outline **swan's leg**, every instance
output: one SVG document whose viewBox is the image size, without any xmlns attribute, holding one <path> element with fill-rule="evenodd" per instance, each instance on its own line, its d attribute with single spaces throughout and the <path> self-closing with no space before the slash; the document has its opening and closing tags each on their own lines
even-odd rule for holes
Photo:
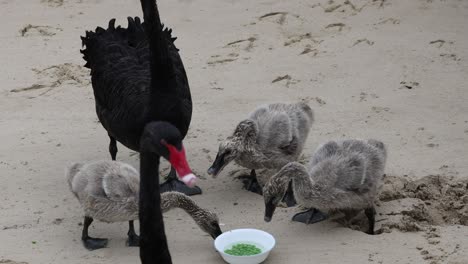
<svg viewBox="0 0 468 264">
<path fill-rule="evenodd" d="M 86 249 L 91 250 L 93 250 L 103 248 L 107 246 L 108 240 L 108 239 L 97 238 L 93 238 L 88 235 L 88 229 L 92 222 L 93 222 L 93 218 L 85 216 L 83 225 L 82 238 L 83 243 Z"/>
<path fill-rule="evenodd" d="M 172 167 L 171 166 L 171 170 L 165 182 L 160 185 L 160 192 L 162 193 L 171 191 L 175 191 L 183 193 L 190 196 L 200 194 L 202 194 L 202 190 L 197 186 L 196 186 L 192 188 L 189 187 L 177 178 L 176 170 Z"/>
<path fill-rule="evenodd" d="M 129 225 L 128 238 L 126 244 L 126 245 L 130 247 L 138 247 L 139 245 L 139 236 L 135 233 L 134 226 L 134 221 L 132 220 L 133 221 L 129 221 Z"/>
<path fill-rule="evenodd" d="M 257 179 L 255 170 L 253 169 L 252 168 L 250 175 L 244 175 L 237 177 L 237 178 L 242 180 L 243 184 L 243 187 L 247 190 L 251 192 L 256 193 L 260 195 L 263 195 L 262 187 L 259 184 Z"/>
<path fill-rule="evenodd" d="M 370 207 L 370 208 L 365 209 L 365 215 L 367 216 L 369 224 L 369 228 L 367 234 L 374 235 L 375 220 L 375 216 L 376 212 L 374 207 Z"/>
<path fill-rule="evenodd" d="M 117 147 L 117 143 L 115 139 L 113 137 L 109 135 L 110 140 L 109 149 L 110 155 L 111 153 L 112 160 L 116 160 L 116 155 L 118 150 Z"/>
<path fill-rule="evenodd" d="M 301 222 L 307 224 L 311 224 L 319 222 L 327 219 L 326 215 L 320 211 L 314 208 L 312 208 L 304 212 L 298 213 L 297 214 L 293 216 L 292 220 L 297 222 Z"/>
</svg>

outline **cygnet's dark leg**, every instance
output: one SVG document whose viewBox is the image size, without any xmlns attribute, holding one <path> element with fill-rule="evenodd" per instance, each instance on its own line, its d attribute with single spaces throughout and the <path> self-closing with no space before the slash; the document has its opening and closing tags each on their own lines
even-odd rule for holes
<svg viewBox="0 0 468 264">
<path fill-rule="evenodd" d="M 262 187 L 259 184 L 257 179 L 255 170 L 253 169 L 252 168 L 250 175 L 244 175 L 237 177 L 237 178 L 242 180 L 243 184 L 243 187 L 247 190 L 251 192 L 256 193 L 260 195 L 263 195 Z"/>
<path fill-rule="evenodd" d="M 116 160 L 116 155 L 118 150 L 117 147 L 117 143 L 115 139 L 113 137 L 109 135 L 110 140 L 109 149 L 110 155 L 111 153 L 112 160 Z"/>
<path fill-rule="evenodd" d="M 139 245 L 139 236 L 135 233 L 134 226 L 134 221 L 129 221 L 129 225 L 128 238 L 126 244 L 126 245 L 130 247 L 138 247 Z"/>
<path fill-rule="evenodd" d="M 326 215 L 320 211 L 314 208 L 312 208 L 304 212 L 298 213 L 297 214 L 293 216 L 292 220 L 297 222 L 301 222 L 307 224 L 311 224 L 319 222 L 327 219 Z"/>
<path fill-rule="evenodd" d="M 369 224 L 369 228 L 367 232 L 367 234 L 374 235 L 375 220 L 375 216 L 376 212 L 374 207 L 370 207 L 370 208 L 365 209 L 365 215 L 367 216 Z"/>
<path fill-rule="evenodd" d="M 282 202 L 286 204 L 288 208 L 289 207 L 292 207 L 297 205 L 297 203 L 295 199 L 294 194 L 292 183 L 292 181 L 290 181 L 288 185 L 288 188 L 282 200 Z"/>
<path fill-rule="evenodd" d="M 340 212 L 344 214 L 344 216 L 342 219 L 343 225 L 349 226 L 353 224 L 355 217 L 363 210 L 359 209 L 353 209 L 350 208 L 346 209 L 341 209 L 336 211 Z"/>
<path fill-rule="evenodd" d="M 162 193 L 171 191 L 175 191 L 183 193 L 189 196 L 200 194 L 202 194 L 202 190 L 197 186 L 196 186 L 192 188 L 188 187 L 186 184 L 179 180 L 178 181 L 177 175 L 175 169 L 171 166 L 171 171 L 167 177 L 165 182 L 160 185 L 160 192 Z"/>
<path fill-rule="evenodd" d="M 89 250 L 93 250 L 103 248 L 107 247 L 108 239 L 97 238 L 93 238 L 88 235 L 88 229 L 92 222 L 93 222 L 93 218 L 85 216 L 83 225 L 82 238 L 83 243 L 85 248 Z"/>
</svg>

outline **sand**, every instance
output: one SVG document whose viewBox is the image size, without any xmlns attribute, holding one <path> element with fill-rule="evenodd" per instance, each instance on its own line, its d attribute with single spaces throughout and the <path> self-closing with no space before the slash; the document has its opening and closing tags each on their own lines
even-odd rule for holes
<svg viewBox="0 0 468 264">
<path fill-rule="evenodd" d="M 460 0 L 343 0 L 279 1 L 178 0 L 160 2 L 162 20 L 174 29 L 190 82 L 194 104 L 192 125 L 185 142 L 191 166 L 203 179 L 199 182 L 205 194 L 193 198 L 201 205 L 218 213 L 225 230 L 244 227 L 253 227 L 268 231 L 276 237 L 277 245 L 266 263 L 468 263 L 467 191 L 468 155 L 468 2 Z M 109 248 L 90 252 L 83 248 L 80 241 L 82 213 L 78 203 L 69 191 L 64 178 L 64 168 L 70 162 L 109 159 L 107 134 L 97 120 L 88 70 L 82 67 L 80 34 L 97 26 L 106 26 L 109 18 L 117 18 L 117 23 L 126 25 L 126 16 L 141 16 L 140 5 L 137 0 L 30 0 L 24 1 L 0 0 L 1 39 L 0 92 L 0 172 L 2 184 L 0 214 L 0 264 L 139 263 L 138 249 L 125 247 L 127 223 L 94 223 L 90 235 L 110 238 Z M 263 222 L 263 198 L 242 189 L 242 184 L 231 175 L 246 171 L 231 164 L 214 180 L 205 173 L 216 154 L 218 142 L 229 134 L 237 123 L 259 104 L 271 102 L 307 100 L 316 113 L 316 120 L 307 143 L 303 159 L 307 159 L 318 144 L 331 139 L 354 138 L 376 138 L 385 142 L 389 150 L 385 184 L 378 203 L 377 216 L 379 235 L 369 236 L 358 230 L 367 223 L 358 217 L 346 227 L 336 221 L 327 221 L 309 226 L 291 222 L 290 217 L 301 208 L 279 208 L 271 224 Z M 175 263 L 223 263 L 214 249 L 212 239 L 198 229 L 182 210 L 174 210 L 165 215 L 169 245 Z M 118 159 L 138 167 L 138 155 L 119 144 Z"/>
</svg>

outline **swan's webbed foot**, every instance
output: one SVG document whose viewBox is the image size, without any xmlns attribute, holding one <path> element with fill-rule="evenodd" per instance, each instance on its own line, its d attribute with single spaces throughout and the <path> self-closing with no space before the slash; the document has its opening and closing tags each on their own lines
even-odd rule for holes
<svg viewBox="0 0 468 264">
<path fill-rule="evenodd" d="M 251 171 L 250 175 L 246 175 L 238 176 L 237 178 L 242 180 L 243 184 L 243 188 L 251 192 L 261 195 L 263 195 L 263 191 L 262 188 L 258 182 L 257 179 L 256 175 L 255 170 L 251 170 Z"/>
<path fill-rule="evenodd" d="M 88 235 L 88 229 L 92 222 L 93 222 L 93 218 L 86 216 L 85 215 L 84 219 L 82 235 L 82 238 L 81 238 L 85 248 L 89 250 L 94 250 L 106 247 L 108 243 L 108 239 L 100 238 L 93 238 Z"/>
<path fill-rule="evenodd" d="M 194 188 L 189 187 L 184 183 L 183 182 L 178 180 L 179 179 L 170 179 L 170 178 L 160 185 L 160 193 L 168 192 L 173 191 L 184 193 L 186 195 L 190 196 L 200 194 L 202 194 L 202 190 L 197 186 L 193 187 Z"/>
<path fill-rule="evenodd" d="M 168 192 L 173 191 L 179 192 L 189 196 L 200 194 L 202 194 L 202 190 L 197 186 L 196 186 L 192 188 L 188 186 L 177 178 L 177 175 L 175 169 L 171 168 L 171 170 L 169 174 L 164 183 L 160 184 L 160 193 Z"/>
<path fill-rule="evenodd" d="M 315 223 L 320 222 L 327 219 L 328 218 L 325 214 L 318 210 L 314 208 L 313 208 L 304 212 L 298 213 L 297 214 L 293 216 L 292 220 L 297 222 L 301 222 L 307 224 L 311 224 Z"/>
<path fill-rule="evenodd" d="M 89 237 L 86 237 L 82 238 L 83 243 L 85 248 L 89 250 L 94 250 L 104 248 L 106 247 L 108 243 L 108 239 L 100 238 L 94 238 L 87 236 Z"/>
<path fill-rule="evenodd" d="M 126 245 L 129 247 L 139 247 L 139 243 L 140 239 L 138 235 L 136 234 L 134 229 L 134 225 L 133 221 L 129 221 L 129 230 L 127 234 L 128 236 L 128 240 L 127 238 Z"/>
</svg>

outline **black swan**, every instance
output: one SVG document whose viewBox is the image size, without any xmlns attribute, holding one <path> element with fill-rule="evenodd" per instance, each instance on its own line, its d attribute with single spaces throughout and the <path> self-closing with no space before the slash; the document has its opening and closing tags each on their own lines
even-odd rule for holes
<svg viewBox="0 0 468 264">
<path fill-rule="evenodd" d="M 128 17 L 128 28 L 115 27 L 115 19 L 110 20 L 108 29 L 97 27 L 95 32 L 87 31 L 86 36 L 82 38 L 82 43 L 85 48 L 81 52 L 86 63 L 85 67 L 91 68 L 91 77 L 94 94 L 97 115 L 101 123 L 108 133 L 110 139 L 109 150 L 112 160 L 116 159 L 118 141 L 127 147 L 138 152 L 140 148 L 140 137 L 145 125 L 151 121 L 166 121 L 177 127 L 184 139 L 191 121 L 192 109 L 192 103 L 190 90 L 185 70 L 177 49 L 174 44 L 175 39 L 171 35 L 172 30 L 164 27 L 161 23 L 155 0 L 145 1 L 141 0 L 145 23 L 141 23 L 138 17 L 133 18 Z M 161 192 L 172 191 L 178 191 L 190 195 L 201 194 L 201 189 L 197 187 L 190 188 L 177 179 L 176 170 L 172 167 L 167 179 L 161 186 Z"/>
<path fill-rule="evenodd" d="M 140 253 L 143 263 L 171 263 L 166 241 L 160 205 L 160 191 L 158 175 L 159 163 L 159 156 L 166 158 L 172 167 L 169 180 L 160 188 L 166 191 L 175 190 L 190 194 L 201 193 L 200 189 L 194 188 L 195 177 L 191 172 L 185 157 L 182 141 L 186 134 L 190 123 L 192 107 L 190 91 L 185 71 L 169 29 L 163 30 L 155 0 L 141 0 L 145 23 L 145 29 L 138 19 L 128 18 L 129 24 L 128 28 L 114 27 L 115 19 L 110 20 L 108 30 L 98 27 L 95 32 L 86 32 L 86 36 L 81 38 L 86 48 L 82 52 L 86 61 L 86 67 L 90 68 L 98 118 L 108 133 L 111 140 L 109 148 L 113 161 L 117 153 L 116 140 L 133 150 L 140 151 L 140 212 L 139 216 L 141 233 L 140 240 L 133 238 L 134 242 L 140 241 Z M 86 241 L 88 247 L 100 246 L 101 241 L 96 241 L 89 237 Z M 132 221 L 129 221 L 129 238 L 136 237 Z M 88 229 L 92 219 L 84 224 L 83 233 Z M 189 187 L 176 179 L 176 172 Z"/>
</svg>

